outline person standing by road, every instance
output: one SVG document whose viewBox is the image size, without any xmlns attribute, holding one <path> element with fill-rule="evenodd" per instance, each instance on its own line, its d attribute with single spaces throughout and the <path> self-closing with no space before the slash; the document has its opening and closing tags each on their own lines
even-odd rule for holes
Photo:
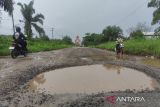
<svg viewBox="0 0 160 107">
<path fill-rule="evenodd" d="M 116 54 L 118 58 L 122 58 L 124 53 L 123 49 L 124 47 L 123 43 L 123 39 L 119 37 L 118 36 L 116 43 L 116 47 L 115 48 Z"/>
</svg>

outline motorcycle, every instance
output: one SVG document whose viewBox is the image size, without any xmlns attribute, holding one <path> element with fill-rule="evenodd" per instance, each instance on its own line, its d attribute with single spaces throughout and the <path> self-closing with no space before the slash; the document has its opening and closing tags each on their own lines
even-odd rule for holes
<svg viewBox="0 0 160 107">
<path fill-rule="evenodd" d="M 24 49 L 23 49 L 22 45 L 18 44 L 14 41 L 12 41 L 12 44 L 9 48 L 9 49 L 11 52 L 11 57 L 14 59 L 19 56 L 22 55 L 25 57 L 27 56 L 27 51 Z"/>
</svg>

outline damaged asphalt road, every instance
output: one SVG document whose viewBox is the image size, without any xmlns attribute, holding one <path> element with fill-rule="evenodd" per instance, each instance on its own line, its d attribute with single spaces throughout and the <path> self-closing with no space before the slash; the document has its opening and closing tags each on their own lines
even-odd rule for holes
<svg viewBox="0 0 160 107">
<path fill-rule="evenodd" d="M 130 56 L 125 56 L 123 60 L 117 60 L 113 52 L 111 52 L 104 50 L 89 48 L 69 48 L 65 49 L 47 52 L 42 52 L 30 54 L 27 58 L 20 57 L 14 60 L 9 57 L 0 58 L 0 107 L 113 107 L 160 107 L 160 90 L 158 89 L 154 91 L 143 90 L 139 92 L 132 90 L 127 90 L 123 92 L 119 91 L 115 92 L 108 92 L 93 93 L 92 95 L 82 94 L 65 94 L 57 95 L 59 94 L 51 95 L 44 93 L 46 92 L 42 93 L 33 92 L 26 90 L 27 86 L 25 84 L 31 79 L 37 75 L 48 71 L 60 68 L 75 66 L 89 65 L 94 64 L 111 64 L 118 65 L 135 69 L 145 73 L 150 76 L 156 79 L 160 84 L 160 69 L 150 66 L 139 63 L 140 60 L 144 59 L 144 57 Z M 146 102 L 116 102 L 113 104 L 105 99 L 108 96 L 112 96 L 116 97 L 120 96 L 137 97 L 144 97 Z"/>
</svg>

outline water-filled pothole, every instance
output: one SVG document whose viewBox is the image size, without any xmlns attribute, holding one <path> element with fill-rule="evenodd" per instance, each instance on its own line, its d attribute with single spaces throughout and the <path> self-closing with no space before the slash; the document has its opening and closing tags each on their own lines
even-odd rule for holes
<svg viewBox="0 0 160 107">
<path fill-rule="evenodd" d="M 42 91 L 46 91 L 52 94 L 77 93 L 93 93 L 105 91 L 107 92 L 110 91 L 124 91 L 127 89 L 134 89 L 138 91 L 145 89 L 153 90 L 160 87 L 159 83 L 154 79 L 141 72 L 131 69 L 119 66 L 111 65 L 89 65 L 91 66 L 86 66 L 72 67 L 61 69 L 54 70 L 49 72 L 38 75 L 27 84 L 29 86 L 29 90 Z"/>
</svg>

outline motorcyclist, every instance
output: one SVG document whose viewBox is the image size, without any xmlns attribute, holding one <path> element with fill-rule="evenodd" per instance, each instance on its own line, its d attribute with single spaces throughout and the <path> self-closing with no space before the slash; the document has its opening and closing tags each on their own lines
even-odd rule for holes
<svg viewBox="0 0 160 107">
<path fill-rule="evenodd" d="M 27 45 L 26 38 L 22 32 L 21 33 L 21 28 L 20 27 L 16 27 L 16 31 L 13 36 L 14 42 L 15 40 L 16 44 L 19 44 L 17 45 L 23 49 L 23 50 L 27 51 Z"/>
<path fill-rule="evenodd" d="M 123 53 L 123 49 L 124 47 L 123 43 L 123 39 L 119 37 L 118 36 L 116 43 L 115 52 L 116 50 L 117 57 L 122 57 Z"/>
</svg>

